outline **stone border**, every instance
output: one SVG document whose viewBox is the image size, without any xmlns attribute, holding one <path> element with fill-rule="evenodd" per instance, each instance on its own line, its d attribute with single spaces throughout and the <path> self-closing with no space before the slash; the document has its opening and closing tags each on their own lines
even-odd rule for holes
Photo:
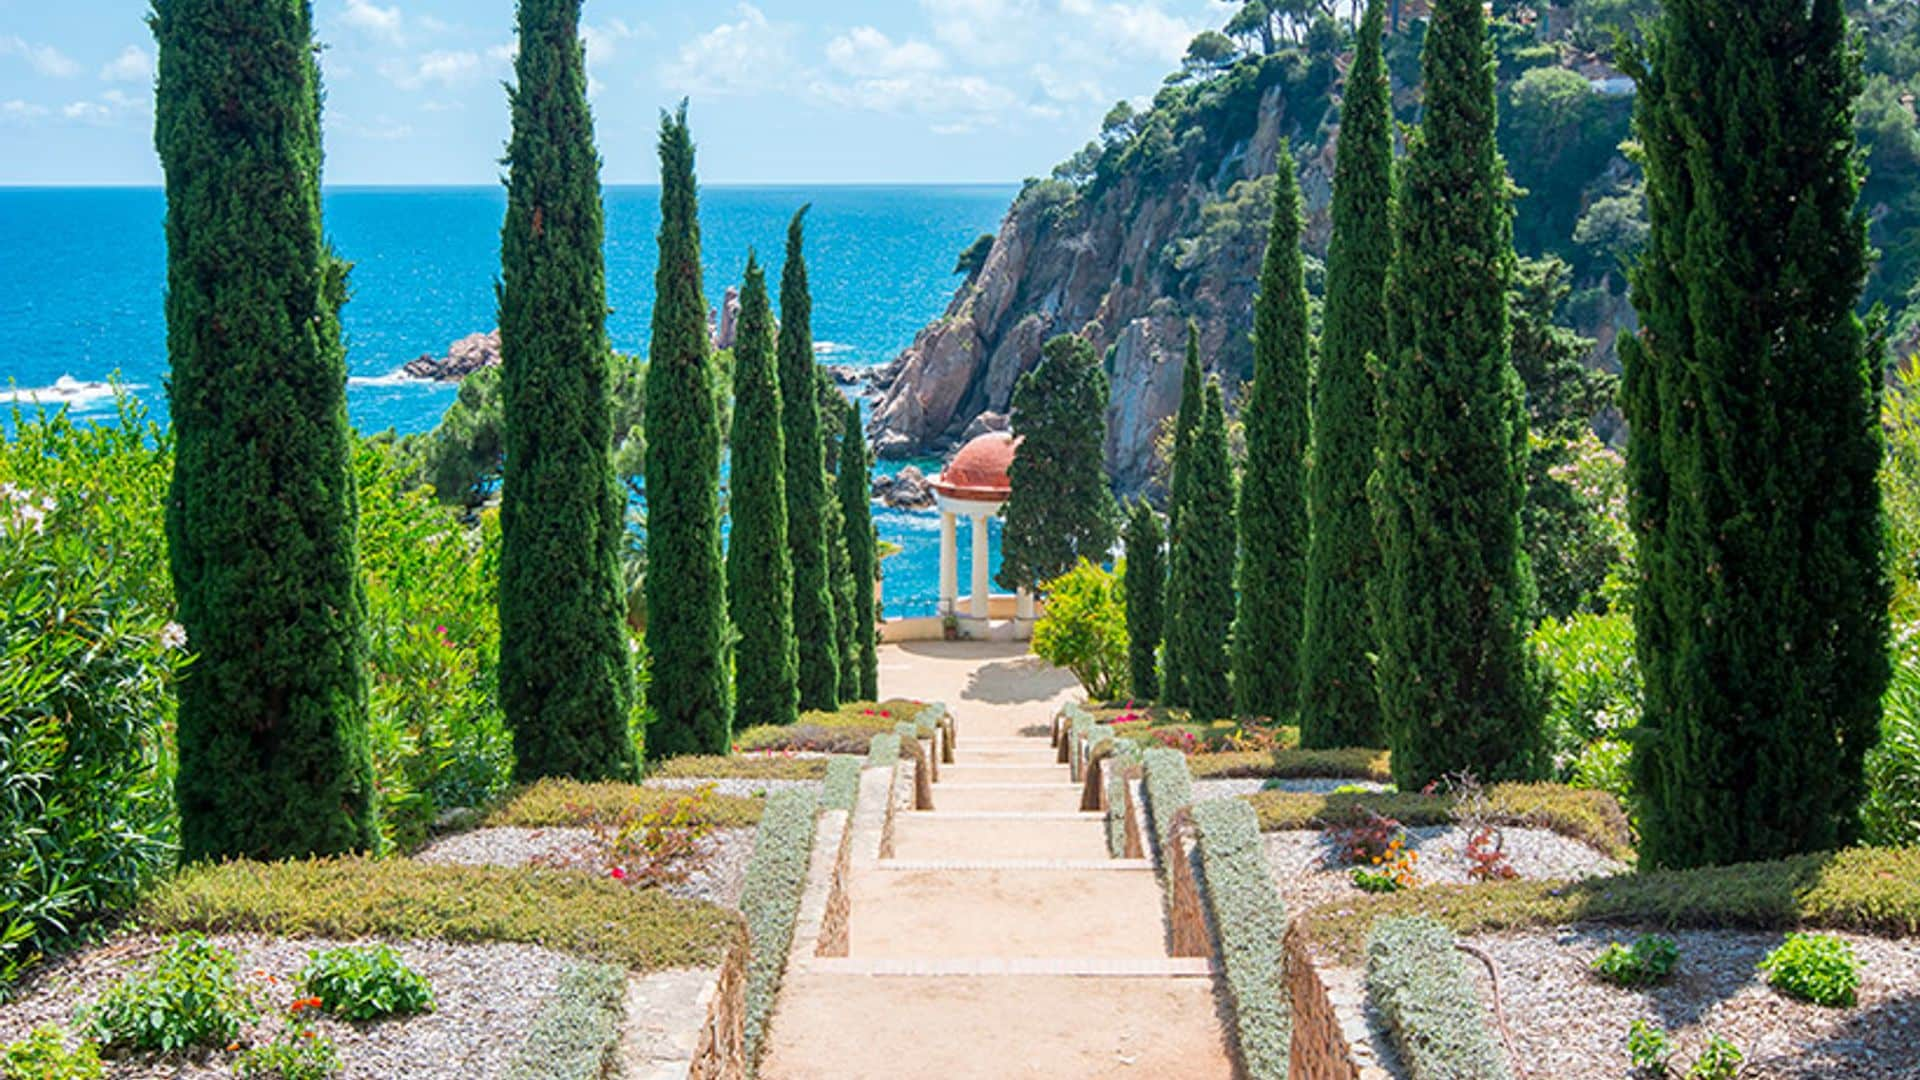
<svg viewBox="0 0 1920 1080">
<path fill-rule="evenodd" d="M 1365 1074 L 1355 1059 L 1354 1048 L 1369 1037 L 1364 1017 L 1364 994 L 1350 995 L 1337 1003 L 1313 959 L 1303 934 L 1293 925 L 1283 939 L 1284 975 L 1293 1017 L 1289 1075 L 1292 1080 L 1386 1080 L 1386 1074 L 1376 1069 Z"/>
<path fill-rule="evenodd" d="M 744 1036 L 747 1011 L 748 948 L 731 948 L 721 968 L 661 972 L 627 978 L 624 1021 L 619 1053 L 623 1080 L 744 1080 L 748 1073 Z"/>
</svg>

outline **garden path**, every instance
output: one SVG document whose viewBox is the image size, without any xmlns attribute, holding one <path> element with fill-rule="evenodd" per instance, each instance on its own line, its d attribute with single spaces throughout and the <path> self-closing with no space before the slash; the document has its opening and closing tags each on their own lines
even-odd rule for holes
<svg viewBox="0 0 1920 1080">
<path fill-rule="evenodd" d="M 1205 962 L 1169 957 L 1162 895 L 1149 862 L 1108 858 L 1101 814 L 1079 812 L 1079 789 L 1049 746 L 1047 725 L 1058 706 L 1078 694 L 1074 679 L 1014 646 L 983 643 L 930 643 L 884 648 L 881 658 L 881 696 L 945 701 L 959 724 L 954 764 L 941 766 L 932 810 L 903 813 L 896 823 L 892 859 L 856 859 L 849 880 L 849 950 L 844 958 L 796 957 L 785 978 L 758 1075 L 766 1080 L 1050 1077 L 1227 1078 L 1234 1073 L 1220 1018 L 1219 989 Z"/>
</svg>

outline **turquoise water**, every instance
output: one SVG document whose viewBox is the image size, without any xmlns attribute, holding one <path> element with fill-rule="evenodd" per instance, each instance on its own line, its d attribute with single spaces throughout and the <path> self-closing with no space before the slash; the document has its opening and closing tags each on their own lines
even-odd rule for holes
<svg viewBox="0 0 1920 1080">
<path fill-rule="evenodd" d="M 914 187 L 715 187 L 701 193 L 708 303 L 717 305 L 728 282 L 737 280 L 753 247 L 777 278 L 788 218 L 800 205 L 812 203 L 807 239 L 815 332 L 823 361 L 865 366 L 886 362 L 943 310 L 957 282 L 951 273 L 957 254 L 980 233 L 994 231 L 1016 189 L 1009 186 Z M 62 380 L 101 381 L 114 375 L 164 418 L 164 197 L 154 189 L 0 189 L 0 384 L 35 390 Z M 349 411 L 361 431 L 431 429 L 453 399 L 453 387 L 395 379 L 398 366 L 423 354 L 439 355 L 457 337 L 494 328 L 498 237 L 506 199 L 500 187 L 454 189 L 332 189 L 324 198 L 328 232 L 340 255 L 353 262 L 352 299 L 343 315 L 350 351 Z M 657 189 L 623 186 L 606 191 L 610 332 L 616 349 L 643 354 L 647 349 L 658 222 Z M 937 595 L 937 518 L 875 508 L 880 535 L 905 549 L 887 564 L 886 603 L 889 615 L 931 614 Z M 111 401 L 82 395 L 73 406 L 81 415 L 102 413 Z M 968 547 L 962 535 L 961 580 L 968 581 Z"/>
</svg>

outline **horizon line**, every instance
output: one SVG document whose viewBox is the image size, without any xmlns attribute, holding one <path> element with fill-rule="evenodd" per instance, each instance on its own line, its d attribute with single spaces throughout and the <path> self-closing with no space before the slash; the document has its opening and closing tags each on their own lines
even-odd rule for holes
<svg viewBox="0 0 1920 1080">
<path fill-rule="evenodd" d="M 810 180 L 736 181 L 701 181 L 698 186 L 704 189 L 858 188 L 891 188 L 970 187 L 993 188 L 1022 186 L 1023 180 Z M 504 188 L 504 182 L 431 181 L 427 182 L 322 182 L 322 190 L 492 190 Z M 21 182 L 0 181 L 0 191 L 51 190 L 164 190 L 164 184 L 154 182 Z M 656 189 L 662 186 L 656 181 L 603 182 L 602 190 L 639 188 Z"/>
</svg>

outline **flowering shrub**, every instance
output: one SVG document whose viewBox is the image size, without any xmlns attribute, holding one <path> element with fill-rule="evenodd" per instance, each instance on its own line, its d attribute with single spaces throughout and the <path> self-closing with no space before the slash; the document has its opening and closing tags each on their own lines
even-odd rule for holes
<svg viewBox="0 0 1920 1080">
<path fill-rule="evenodd" d="M 1564 621 L 1545 619 L 1531 637 L 1550 689 L 1546 727 L 1557 777 L 1600 787 L 1626 802 L 1631 792 L 1625 766 L 1624 739 L 1639 722 L 1641 686 L 1631 614 L 1616 612 L 1604 615 L 1578 615 Z"/>
<path fill-rule="evenodd" d="M 1334 846 L 1348 864 L 1379 865 L 1394 845 L 1403 841 L 1404 829 L 1399 820 L 1383 816 L 1368 808 L 1358 807 L 1359 821 L 1334 831 L 1332 835 Z"/>
<path fill-rule="evenodd" d="M 233 1073 L 242 1080 L 326 1080 L 339 1075 L 342 1067 L 335 1046 L 312 1026 L 311 1013 L 320 1008 L 320 998 L 311 997 L 294 1000 L 289 1007 L 284 1025 L 272 1041 L 246 1049 L 234 1059 Z"/>
<path fill-rule="evenodd" d="M 1193 754 L 1200 749 L 1200 740 L 1192 731 L 1174 728 L 1153 731 L 1151 735 L 1154 745 L 1176 750 L 1188 754 Z"/>
<path fill-rule="evenodd" d="M 1420 884 L 1417 872 L 1418 852 L 1407 848 L 1402 837 L 1396 836 L 1388 842 L 1384 851 L 1370 860 L 1373 868 L 1357 866 L 1352 869 L 1351 879 L 1356 887 L 1368 892 L 1395 892 L 1416 887 Z"/>
</svg>

